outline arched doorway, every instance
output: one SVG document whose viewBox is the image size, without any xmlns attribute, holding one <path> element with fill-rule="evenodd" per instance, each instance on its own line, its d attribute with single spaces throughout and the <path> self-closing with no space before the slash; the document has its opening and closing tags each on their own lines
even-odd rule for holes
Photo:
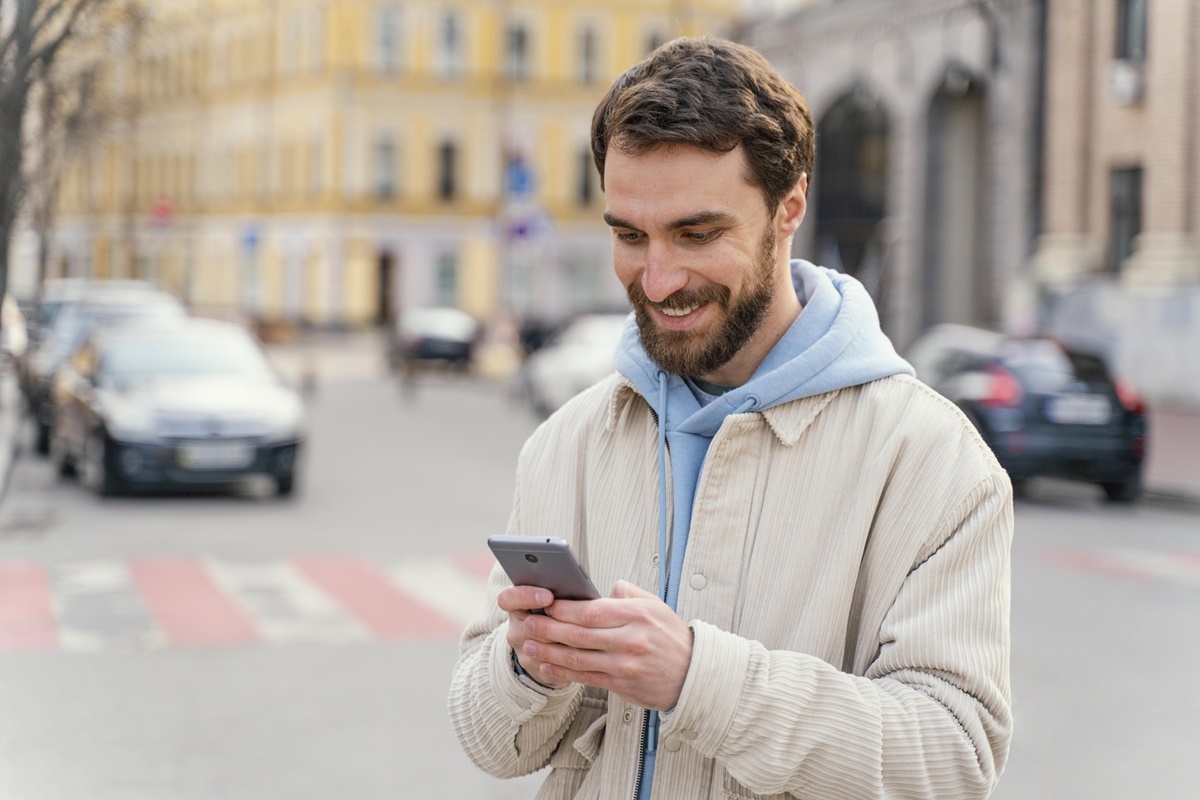
<svg viewBox="0 0 1200 800">
<path fill-rule="evenodd" d="M 929 111 L 921 317 L 923 327 L 942 322 L 980 325 L 989 322 L 987 277 L 989 260 L 986 248 L 988 228 L 985 195 L 986 145 L 985 90 L 963 67 L 951 66 L 932 100 Z"/>
<path fill-rule="evenodd" d="M 884 269 L 887 253 L 881 223 L 887 215 L 889 128 L 888 116 L 874 91 L 861 83 L 832 105 L 817 126 L 816 193 L 816 257 L 826 266 L 837 268 L 862 280 L 878 304 L 883 300 Z"/>
</svg>

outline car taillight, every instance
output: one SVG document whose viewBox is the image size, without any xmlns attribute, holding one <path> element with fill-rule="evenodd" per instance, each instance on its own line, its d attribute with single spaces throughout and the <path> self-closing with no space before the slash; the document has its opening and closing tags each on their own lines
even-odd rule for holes
<svg viewBox="0 0 1200 800">
<path fill-rule="evenodd" d="M 1020 406 L 1023 400 L 1023 391 L 1017 377 L 1011 372 L 997 365 L 993 365 L 987 368 L 987 380 L 986 393 L 979 401 L 982 405 L 993 408 L 1012 408 Z"/>
<path fill-rule="evenodd" d="M 1132 383 L 1126 379 L 1122 379 L 1117 381 L 1115 386 L 1118 398 L 1123 408 L 1130 413 L 1134 414 L 1143 415 L 1147 412 L 1147 407 L 1144 399 L 1136 390 Z"/>
</svg>

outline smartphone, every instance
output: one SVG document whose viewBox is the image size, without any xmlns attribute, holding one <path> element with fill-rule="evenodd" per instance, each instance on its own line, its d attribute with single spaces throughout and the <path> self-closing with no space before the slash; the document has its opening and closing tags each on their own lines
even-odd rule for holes
<svg viewBox="0 0 1200 800">
<path fill-rule="evenodd" d="M 581 600 L 599 599 L 600 595 L 566 541 L 560 538 L 547 538 L 500 536 L 493 536 L 488 539 L 488 546 L 514 585 L 521 586 L 534 586 L 549 589 L 556 599 Z"/>
</svg>

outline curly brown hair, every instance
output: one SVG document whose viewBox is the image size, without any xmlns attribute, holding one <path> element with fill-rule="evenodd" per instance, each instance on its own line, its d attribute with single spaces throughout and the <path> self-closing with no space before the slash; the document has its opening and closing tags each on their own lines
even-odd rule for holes
<svg viewBox="0 0 1200 800">
<path fill-rule="evenodd" d="M 731 152 L 741 143 L 745 150 L 750 169 L 749 182 L 761 190 L 771 213 L 803 175 L 812 176 L 815 142 L 812 115 L 802 94 L 782 77 L 761 54 L 746 46 L 723 40 L 679 38 L 663 45 L 616 79 L 594 112 L 591 129 L 592 151 L 603 189 L 605 158 L 610 145 L 633 157 L 665 145 L 690 145 L 715 153 Z"/>
</svg>

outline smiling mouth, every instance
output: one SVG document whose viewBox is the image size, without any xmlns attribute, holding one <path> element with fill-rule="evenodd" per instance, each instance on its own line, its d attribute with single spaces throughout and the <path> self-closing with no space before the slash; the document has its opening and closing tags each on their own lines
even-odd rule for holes
<svg viewBox="0 0 1200 800">
<path fill-rule="evenodd" d="M 683 317 L 688 315 L 700 307 L 700 303 L 678 308 L 660 308 L 661 313 L 670 317 Z"/>
</svg>

